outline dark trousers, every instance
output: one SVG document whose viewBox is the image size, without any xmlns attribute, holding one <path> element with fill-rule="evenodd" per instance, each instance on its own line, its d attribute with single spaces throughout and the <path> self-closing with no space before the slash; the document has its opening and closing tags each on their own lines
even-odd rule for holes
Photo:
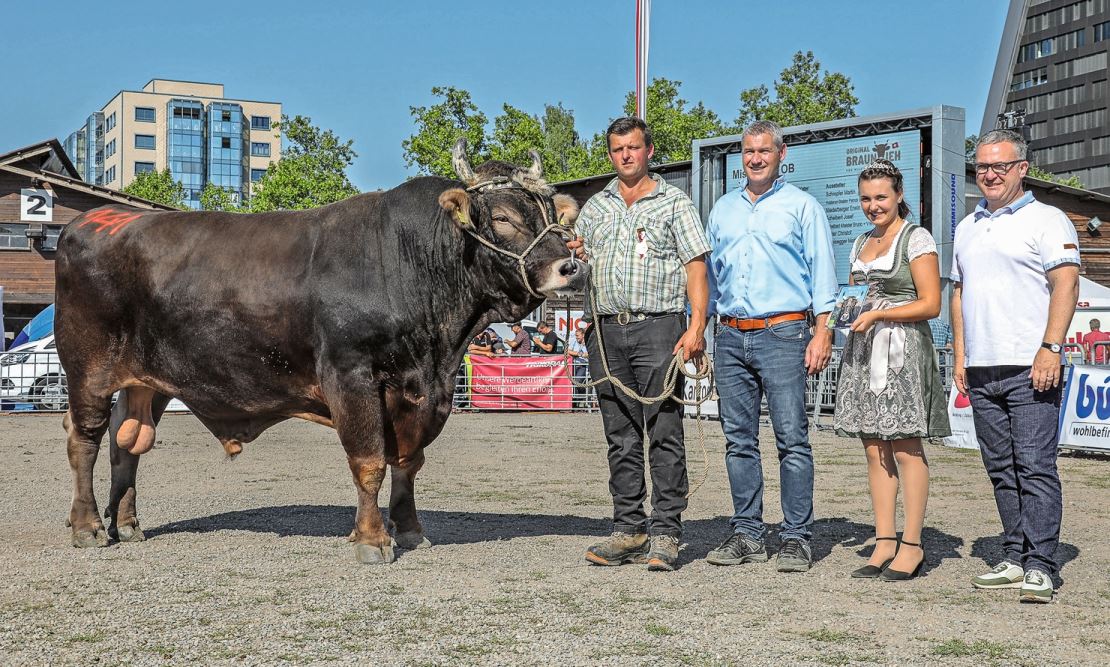
<svg viewBox="0 0 1110 667">
<path fill-rule="evenodd" d="M 1057 470 L 1058 426 L 1061 393 L 1058 387 L 1041 393 L 1032 388 L 1030 367 L 1003 366 L 999 367 L 971 367 L 967 369 L 967 380 L 975 427 L 983 461 L 994 488 L 995 499 L 1003 527 L 1005 558 L 1012 562 L 1052 574 L 1057 568 L 1054 555 L 1058 545 L 1062 512 L 1062 490 Z"/>
<path fill-rule="evenodd" d="M 671 400 L 647 406 L 627 396 L 606 381 L 596 387 L 608 448 L 614 531 L 681 536 L 681 513 L 687 506 L 688 483 L 683 435 L 682 406 Z M 641 396 L 650 397 L 661 393 L 667 368 L 673 356 L 673 348 L 686 329 L 686 315 L 678 313 L 622 324 L 605 317 L 589 330 L 587 341 L 591 376 L 596 379 L 605 376 L 597 340 L 598 328 L 603 338 L 610 373 Z M 643 443 L 645 422 L 651 439 L 648 452 L 652 485 L 652 510 L 650 526 L 644 508 L 646 496 Z M 681 395 L 683 386 L 676 386 L 676 395 Z"/>
</svg>

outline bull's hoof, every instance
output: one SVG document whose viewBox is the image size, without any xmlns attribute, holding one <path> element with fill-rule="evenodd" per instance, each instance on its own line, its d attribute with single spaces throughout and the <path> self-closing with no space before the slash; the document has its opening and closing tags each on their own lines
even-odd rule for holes
<svg viewBox="0 0 1110 667">
<path fill-rule="evenodd" d="M 114 528 L 115 536 L 120 543 L 126 543 L 140 542 L 145 540 L 145 536 L 141 529 L 136 525 L 122 525 Z"/>
<path fill-rule="evenodd" d="M 385 546 L 379 547 L 374 545 L 364 544 L 355 544 L 356 561 L 365 564 L 378 565 L 391 564 L 395 559 L 394 550 L 392 546 Z"/>
<path fill-rule="evenodd" d="M 104 547 L 108 546 L 109 540 L 107 532 L 102 528 L 98 528 L 95 532 L 87 530 L 79 531 L 74 531 L 72 537 L 72 543 L 74 547 L 83 548 Z"/>
<path fill-rule="evenodd" d="M 394 536 L 394 541 L 397 546 L 403 549 L 411 550 L 429 548 L 433 545 L 421 532 L 409 532 L 407 533 L 399 533 Z"/>
</svg>

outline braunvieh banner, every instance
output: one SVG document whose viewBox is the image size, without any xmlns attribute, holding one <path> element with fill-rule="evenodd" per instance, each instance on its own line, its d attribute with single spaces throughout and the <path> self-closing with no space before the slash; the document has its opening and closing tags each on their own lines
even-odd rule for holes
<svg viewBox="0 0 1110 667">
<path fill-rule="evenodd" d="M 489 357 L 473 355 L 471 359 L 472 373 L 471 403 L 474 408 L 522 410 L 533 409 L 568 410 L 572 409 L 572 386 L 567 374 L 563 357 L 553 355 L 524 357 Z"/>
<path fill-rule="evenodd" d="M 1062 402 L 1059 429 L 1059 446 L 1069 448 L 1110 452 L 1110 368 L 1079 365 L 1068 367 L 1066 383 Z"/>
</svg>

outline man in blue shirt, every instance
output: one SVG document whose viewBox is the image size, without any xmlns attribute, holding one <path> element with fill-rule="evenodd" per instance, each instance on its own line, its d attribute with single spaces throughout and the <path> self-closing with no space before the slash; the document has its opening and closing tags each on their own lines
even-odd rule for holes
<svg viewBox="0 0 1110 667">
<path fill-rule="evenodd" d="M 761 398 L 766 393 L 780 461 L 781 504 L 784 516 L 777 565 L 779 572 L 805 572 L 811 567 L 810 528 L 813 518 L 813 465 L 805 403 L 806 375 L 818 373 L 830 362 L 832 333 L 825 324 L 838 290 L 829 224 L 824 210 L 813 197 L 779 177 L 780 165 L 786 154 L 781 129 L 773 122 L 759 121 L 746 128 L 742 136 L 742 156 L 746 180 L 742 187 L 721 197 L 710 214 L 706 232 L 712 248 L 710 259 L 710 311 L 719 315 L 714 361 L 722 427 L 727 441 L 726 461 L 734 507 L 730 536 L 706 557 L 711 564 L 724 565 L 767 561 L 762 510 L 763 481 L 758 438 Z M 815 333 L 811 333 L 808 312 L 816 313 Z"/>
</svg>

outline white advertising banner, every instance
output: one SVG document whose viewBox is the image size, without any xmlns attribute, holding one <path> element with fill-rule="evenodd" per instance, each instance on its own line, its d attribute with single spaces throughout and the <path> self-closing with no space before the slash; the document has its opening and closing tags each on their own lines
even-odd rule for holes
<svg viewBox="0 0 1110 667">
<path fill-rule="evenodd" d="M 1080 365 L 1068 367 L 1059 423 L 1059 447 L 1110 452 L 1110 368 Z"/>
<path fill-rule="evenodd" d="M 951 436 L 944 438 L 944 444 L 951 447 L 974 449 L 979 449 L 977 440 L 970 402 L 967 396 L 960 394 L 953 383 L 950 394 L 948 405 L 948 411 L 952 434 Z"/>
</svg>

